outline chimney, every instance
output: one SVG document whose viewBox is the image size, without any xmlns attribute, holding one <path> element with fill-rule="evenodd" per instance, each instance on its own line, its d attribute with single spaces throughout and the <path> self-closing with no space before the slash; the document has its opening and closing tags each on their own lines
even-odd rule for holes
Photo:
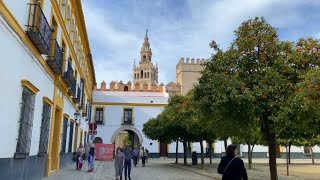
<svg viewBox="0 0 320 180">
<path fill-rule="evenodd" d="M 131 91 L 132 85 L 131 81 L 129 80 L 127 84 L 128 90 L 129 91 Z"/>
<path fill-rule="evenodd" d="M 164 84 L 162 83 L 161 82 L 159 90 L 160 92 L 164 92 Z"/>
<path fill-rule="evenodd" d="M 148 90 L 148 84 L 146 83 L 144 84 L 143 85 L 143 92 L 147 92 Z"/>
<path fill-rule="evenodd" d="M 106 91 L 106 85 L 105 81 L 102 81 L 101 86 L 101 91 Z"/>
<path fill-rule="evenodd" d="M 153 92 L 157 92 L 157 87 L 155 83 L 154 82 L 151 86 L 151 91 Z"/>
<path fill-rule="evenodd" d="M 112 81 L 110 83 L 110 91 L 115 91 L 115 83 L 116 82 Z"/>
<path fill-rule="evenodd" d="M 118 90 L 120 91 L 124 91 L 124 85 L 121 79 L 120 82 L 118 84 Z"/>
<path fill-rule="evenodd" d="M 138 92 L 140 91 L 140 85 L 141 84 L 137 83 L 136 82 L 134 90 Z"/>
</svg>

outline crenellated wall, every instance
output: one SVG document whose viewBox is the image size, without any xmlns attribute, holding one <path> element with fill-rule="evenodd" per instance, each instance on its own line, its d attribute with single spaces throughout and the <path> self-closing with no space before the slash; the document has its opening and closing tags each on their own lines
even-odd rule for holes
<svg viewBox="0 0 320 180">
<path fill-rule="evenodd" d="M 138 92 L 165 92 L 165 88 L 163 83 L 159 84 L 161 85 L 152 84 L 140 83 L 132 84 L 129 80 L 126 84 L 121 81 L 119 82 L 111 81 L 107 90 L 107 87 L 105 81 L 103 81 L 100 86 L 100 88 L 97 87 L 97 84 L 94 88 L 95 91 L 124 91 L 133 92 L 131 91 Z"/>
<path fill-rule="evenodd" d="M 186 94 L 189 90 L 193 88 L 194 86 L 198 81 L 198 80 L 201 76 L 201 72 L 204 68 L 203 64 L 205 61 L 205 59 L 203 59 L 185 58 L 187 59 L 181 58 L 176 66 L 176 83 L 181 85 L 181 94 Z"/>
</svg>

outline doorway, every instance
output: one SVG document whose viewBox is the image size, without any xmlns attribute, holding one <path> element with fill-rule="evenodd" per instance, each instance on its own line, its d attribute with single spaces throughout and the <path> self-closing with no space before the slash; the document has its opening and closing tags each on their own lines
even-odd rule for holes
<svg viewBox="0 0 320 180">
<path fill-rule="evenodd" d="M 116 148 L 120 147 L 121 148 L 125 146 L 125 144 L 127 144 L 132 147 L 138 147 L 140 146 L 139 139 L 138 135 L 134 132 L 130 130 L 124 130 L 120 132 L 116 135 L 115 141 L 114 143 Z"/>
<path fill-rule="evenodd" d="M 60 146 L 61 128 L 61 122 L 62 118 L 61 109 L 60 111 L 57 107 L 55 110 L 55 112 L 54 125 L 52 129 L 53 133 L 52 147 L 52 151 L 51 158 L 52 158 L 51 171 L 53 171 L 58 170 L 59 162 L 59 152 Z"/>
<path fill-rule="evenodd" d="M 160 149 L 159 156 L 162 157 L 168 157 L 168 144 L 161 142 L 160 141 L 159 147 L 160 145 Z"/>
<path fill-rule="evenodd" d="M 276 148 L 276 158 L 281 158 L 281 153 L 280 146 L 279 144 Z"/>
<path fill-rule="evenodd" d="M 74 141 L 73 152 L 76 152 L 77 151 L 78 141 L 78 132 L 79 126 L 80 125 L 76 124 L 75 129 Z"/>
</svg>

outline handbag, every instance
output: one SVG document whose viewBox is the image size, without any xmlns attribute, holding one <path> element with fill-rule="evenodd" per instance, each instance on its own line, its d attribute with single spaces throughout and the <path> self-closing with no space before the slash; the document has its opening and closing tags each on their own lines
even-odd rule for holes
<svg viewBox="0 0 320 180">
<path fill-rule="evenodd" d="M 228 164 L 224 170 L 223 174 L 224 174 L 231 163 L 236 157 L 234 157 Z"/>
</svg>

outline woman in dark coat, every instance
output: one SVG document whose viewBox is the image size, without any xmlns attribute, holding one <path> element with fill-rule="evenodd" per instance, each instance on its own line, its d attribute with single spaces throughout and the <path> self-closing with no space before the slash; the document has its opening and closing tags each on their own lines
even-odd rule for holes
<svg viewBox="0 0 320 180">
<path fill-rule="evenodd" d="M 242 159 L 236 157 L 237 151 L 237 146 L 233 145 L 229 145 L 227 148 L 226 153 L 227 155 L 221 158 L 221 160 L 218 168 L 218 172 L 219 174 L 223 174 L 222 179 L 223 180 L 247 180 L 248 178 L 246 170 L 244 166 L 243 160 L 240 160 Z"/>
</svg>

